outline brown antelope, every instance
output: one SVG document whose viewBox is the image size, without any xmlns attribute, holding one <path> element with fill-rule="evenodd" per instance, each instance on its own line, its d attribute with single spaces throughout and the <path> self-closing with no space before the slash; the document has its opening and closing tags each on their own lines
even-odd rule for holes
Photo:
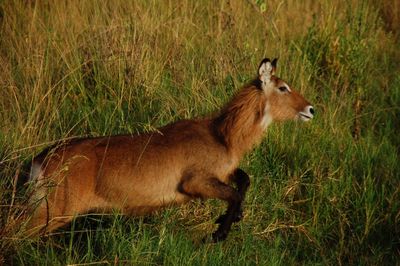
<svg viewBox="0 0 400 266">
<path fill-rule="evenodd" d="M 242 217 L 241 205 L 250 182 L 248 175 L 237 167 L 244 154 L 261 141 L 264 133 L 272 121 L 297 120 L 307 121 L 313 118 L 314 110 L 310 103 L 275 75 L 277 59 L 264 59 L 259 66 L 257 78 L 239 91 L 233 99 L 214 117 L 201 119 L 183 120 L 167 125 L 154 132 L 136 135 L 123 135 L 71 140 L 47 149 L 33 159 L 29 179 L 33 183 L 34 193 L 31 199 L 32 211 L 31 217 L 27 225 L 29 234 L 47 233 L 70 222 L 74 216 L 92 211 L 104 213 L 116 209 L 127 215 L 144 215 L 165 206 L 184 203 L 196 198 L 206 199 L 215 198 L 228 202 L 227 212 L 217 219 L 218 229 L 212 235 L 213 241 L 225 240 L 233 222 L 238 222 Z M 228 184 L 235 183 L 236 189 Z"/>
</svg>

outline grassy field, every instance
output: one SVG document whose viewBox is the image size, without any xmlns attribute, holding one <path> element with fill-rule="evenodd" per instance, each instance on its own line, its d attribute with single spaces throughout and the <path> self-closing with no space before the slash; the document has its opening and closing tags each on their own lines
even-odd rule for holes
<svg viewBox="0 0 400 266">
<path fill-rule="evenodd" d="M 400 263 L 400 31 L 400 5 L 397 0 L 363 1 L 308 0 L 266 1 L 255 0 L 239 1 L 42 1 L 2 0 L 0 7 L 0 228 L 13 223 L 20 213 L 24 195 L 16 185 L 16 178 L 23 164 L 54 141 L 74 136 L 97 136 L 124 133 L 145 132 L 179 119 L 205 116 L 216 111 L 247 81 L 254 77 L 259 61 L 265 57 L 279 57 L 278 74 L 313 103 L 317 117 L 310 123 L 273 124 L 261 144 L 240 163 L 251 177 L 252 184 L 246 198 L 243 222 L 235 225 L 227 240 L 217 244 L 202 244 L 201 239 L 215 230 L 214 219 L 227 208 L 220 201 L 194 202 L 181 207 L 170 208 L 145 218 L 127 218 L 117 214 L 105 216 L 89 215 L 78 219 L 70 226 L 45 239 L 33 240 L 24 238 L 23 231 L 0 235 L 0 264 L 31 265 L 99 264 L 172 265 L 395 265 Z"/>
</svg>

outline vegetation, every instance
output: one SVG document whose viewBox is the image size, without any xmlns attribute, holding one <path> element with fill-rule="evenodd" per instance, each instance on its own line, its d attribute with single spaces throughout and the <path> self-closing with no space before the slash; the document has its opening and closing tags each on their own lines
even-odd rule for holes
<svg viewBox="0 0 400 266">
<path fill-rule="evenodd" d="M 0 263 L 28 265 L 92 264 L 241 265 L 338 265 L 393 265 L 400 260 L 400 137 L 400 57 L 399 44 L 400 6 L 396 0 L 364 1 L 259 0 L 237 1 L 45 1 L 2 0 L 0 6 L 0 228 L 13 224 L 20 214 L 24 196 L 24 186 L 17 188 L 17 178 L 23 167 L 32 157 L 54 141 L 75 136 L 95 136 L 124 133 L 144 132 L 179 119 L 205 116 L 216 111 L 247 81 L 254 77 L 259 61 L 264 57 L 279 57 L 278 75 L 304 94 L 314 105 L 317 117 L 310 123 L 273 124 L 270 128 L 262 144 L 244 159 L 241 166 L 251 175 L 252 183 L 245 201 L 244 220 L 234 226 L 227 240 L 217 244 L 202 244 L 201 239 L 215 230 L 214 220 L 226 207 L 218 201 L 195 202 L 161 211 L 150 217 L 128 218 L 117 214 L 109 216 L 90 215 L 76 219 L 72 225 L 47 238 L 32 240 L 24 238 L 23 232 L 1 231 L 0 248 Z"/>
</svg>

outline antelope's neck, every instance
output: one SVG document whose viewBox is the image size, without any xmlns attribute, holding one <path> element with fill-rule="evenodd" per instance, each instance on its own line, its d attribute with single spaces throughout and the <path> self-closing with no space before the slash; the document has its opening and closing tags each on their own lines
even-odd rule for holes
<svg viewBox="0 0 400 266">
<path fill-rule="evenodd" d="M 242 158 L 246 152 L 250 151 L 255 145 L 260 143 L 266 129 L 272 120 L 268 116 L 268 107 L 266 102 L 266 98 L 262 91 L 250 87 L 244 89 L 228 103 L 218 116 L 214 118 L 212 123 L 214 128 L 215 135 L 228 149 L 235 157 Z"/>
</svg>

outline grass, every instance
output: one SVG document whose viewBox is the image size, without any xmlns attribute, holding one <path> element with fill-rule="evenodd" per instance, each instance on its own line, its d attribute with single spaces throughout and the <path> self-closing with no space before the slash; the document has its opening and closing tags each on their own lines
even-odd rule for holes
<svg viewBox="0 0 400 266">
<path fill-rule="evenodd" d="M 17 232 L 11 235 L 3 234 L 0 243 L 0 263 L 20 265 L 96 264 L 237 265 L 394 265 L 400 261 L 400 225 L 399 138 L 400 98 L 399 7 L 396 1 L 385 0 L 377 1 L 252 1 L 75 1 L 5 1 L 0 1 L 0 189 L 1 209 L 0 228 L 13 222 L 19 214 L 24 195 L 15 190 L 15 177 L 22 165 L 53 141 L 74 136 L 96 136 L 123 133 L 145 132 L 179 119 L 207 115 L 219 109 L 239 87 L 254 76 L 257 65 L 263 57 L 279 57 L 278 75 L 300 91 L 315 105 L 317 117 L 309 124 L 292 123 L 271 125 L 262 144 L 242 160 L 242 167 L 251 175 L 252 183 L 246 199 L 243 222 L 235 225 L 227 241 L 216 244 L 203 244 L 199 241 L 214 230 L 213 221 L 226 207 L 218 201 L 198 202 L 161 211 L 150 217 L 128 218 L 115 214 L 107 216 L 89 215 L 75 220 L 73 224 L 46 239 L 30 240 Z"/>
</svg>

